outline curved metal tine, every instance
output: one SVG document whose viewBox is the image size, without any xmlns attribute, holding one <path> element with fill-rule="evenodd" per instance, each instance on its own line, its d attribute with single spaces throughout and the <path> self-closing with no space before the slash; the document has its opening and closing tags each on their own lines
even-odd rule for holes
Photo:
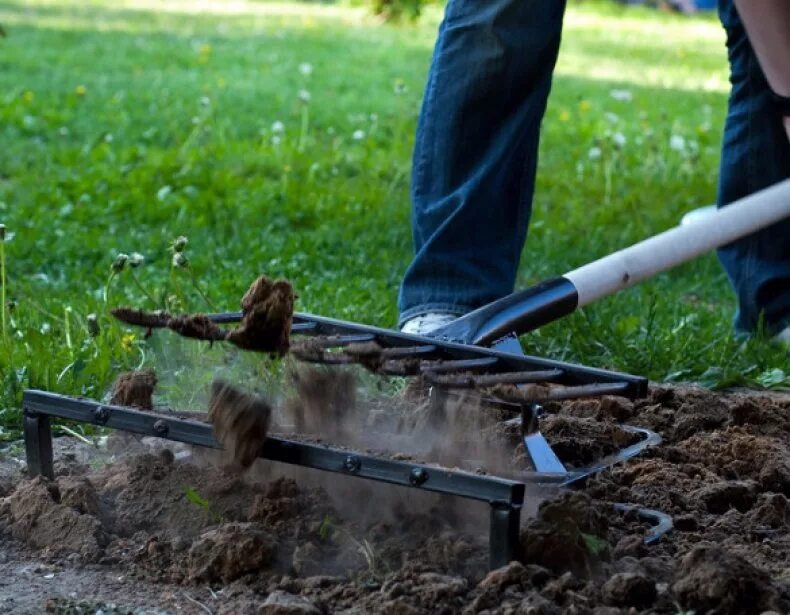
<svg viewBox="0 0 790 615">
<path fill-rule="evenodd" d="M 418 355 L 423 355 L 435 353 L 438 349 L 436 345 L 428 344 L 428 345 L 394 347 L 384 348 L 381 353 L 381 356 L 386 359 L 396 359 L 409 358 Z"/>
<path fill-rule="evenodd" d="M 316 332 L 318 328 L 316 323 L 308 321 L 306 322 L 299 322 L 293 323 L 290 330 L 291 334 L 305 334 L 309 333 Z"/>
<path fill-rule="evenodd" d="M 590 397 L 598 397 L 606 395 L 620 395 L 625 393 L 629 387 L 629 383 L 621 382 L 603 383 L 574 386 L 564 386 L 552 388 L 538 385 L 521 389 L 516 388 L 506 391 L 498 391 L 497 396 L 507 401 L 518 403 L 527 403 L 566 400 Z"/>
<path fill-rule="evenodd" d="M 377 340 L 375 334 L 350 334 L 348 335 L 339 335 L 314 338 L 308 343 L 315 348 L 338 348 L 352 344 L 369 342 Z"/>
<path fill-rule="evenodd" d="M 547 370 L 512 372 L 497 374 L 471 375 L 467 374 L 457 375 L 440 375 L 433 372 L 426 373 L 426 378 L 430 383 L 450 388 L 471 388 L 491 386 L 498 384 L 524 384 L 550 381 L 564 375 L 563 370 L 557 369 Z"/>
<path fill-rule="evenodd" d="M 625 513 L 634 512 L 641 518 L 654 524 L 644 537 L 644 543 L 649 545 L 654 543 L 671 530 L 673 529 L 674 525 L 672 517 L 666 513 L 653 509 L 641 508 L 635 505 L 620 503 L 615 503 L 613 506 L 617 511 Z"/>
<path fill-rule="evenodd" d="M 434 362 L 427 362 L 420 364 L 419 371 L 425 374 L 437 374 L 466 371 L 484 370 L 493 366 L 500 361 L 497 357 L 482 357 L 481 358 L 454 360 Z"/>
<path fill-rule="evenodd" d="M 632 458 L 639 454 L 648 447 L 660 444 L 662 440 L 660 435 L 653 431 L 648 429 L 629 425 L 619 425 L 622 430 L 644 435 L 644 439 L 617 452 L 606 456 L 600 460 L 589 466 L 572 470 L 565 484 L 571 484 L 584 479 L 592 475 L 597 474 L 617 464 Z"/>
</svg>

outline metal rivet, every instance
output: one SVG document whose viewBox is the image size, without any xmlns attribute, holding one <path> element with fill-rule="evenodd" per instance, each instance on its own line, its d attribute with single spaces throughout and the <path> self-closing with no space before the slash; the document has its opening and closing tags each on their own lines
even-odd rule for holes
<svg viewBox="0 0 790 615">
<path fill-rule="evenodd" d="M 354 456 L 347 456 L 344 462 L 344 469 L 349 472 L 353 473 L 357 473 L 361 467 L 361 463 L 358 457 Z"/>
<path fill-rule="evenodd" d="M 429 475 L 427 471 L 423 468 L 413 468 L 410 473 L 409 479 L 410 483 L 414 486 L 419 486 L 425 483 L 429 479 Z"/>
<path fill-rule="evenodd" d="M 108 421 L 110 417 L 110 413 L 109 409 L 103 406 L 99 406 L 93 410 L 93 421 L 97 424 L 101 425 L 105 425 Z"/>
<path fill-rule="evenodd" d="M 530 411 L 532 412 L 533 416 L 538 417 L 542 416 L 544 413 L 544 408 L 541 404 L 537 403 L 533 403 L 531 404 L 530 405 Z"/>
<path fill-rule="evenodd" d="M 153 426 L 153 430 L 157 436 L 163 436 L 167 434 L 169 430 L 169 428 L 166 422 L 160 419 L 155 422 Z"/>
</svg>

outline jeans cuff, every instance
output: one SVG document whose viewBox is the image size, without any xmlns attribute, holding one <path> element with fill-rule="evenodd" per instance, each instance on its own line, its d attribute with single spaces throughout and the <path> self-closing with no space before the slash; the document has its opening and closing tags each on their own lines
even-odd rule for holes
<svg viewBox="0 0 790 615">
<path fill-rule="evenodd" d="M 456 304 L 444 303 L 426 303 L 408 309 L 402 312 L 399 316 L 397 327 L 399 329 L 410 319 L 430 313 L 438 313 L 447 314 L 458 317 L 462 316 L 471 311 L 471 307 Z"/>
</svg>

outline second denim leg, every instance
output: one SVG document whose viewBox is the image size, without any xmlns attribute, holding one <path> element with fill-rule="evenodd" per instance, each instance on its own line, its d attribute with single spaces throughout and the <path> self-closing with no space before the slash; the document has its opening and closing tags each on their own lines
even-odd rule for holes
<svg viewBox="0 0 790 615">
<path fill-rule="evenodd" d="M 719 0 L 720 15 L 727 34 L 727 44 L 732 84 L 723 144 L 719 185 L 719 206 L 724 205 L 790 177 L 790 147 L 781 117 L 771 98 L 771 93 L 732 0 Z M 738 311 L 735 321 L 736 329 L 747 332 L 755 331 L 762 316 L 769 332 L 775 332 L 790 324 L 790 220 L 785 220 L 728 246 L 718 253 L 738 297 Z"/>
<path fill-rule="evenodd" d="M 449 0 L 437 41 L 417 131 L 412 172 L 413 230 L 415 257 L 404 277 L 399 298 L 401 321 L 430 310 L 462 314 L 512 291 L 529 220 L 535 179 L 540 123 L 544 113 L 559 46 L 565 3 L 536 0 Z"/>
</svg>

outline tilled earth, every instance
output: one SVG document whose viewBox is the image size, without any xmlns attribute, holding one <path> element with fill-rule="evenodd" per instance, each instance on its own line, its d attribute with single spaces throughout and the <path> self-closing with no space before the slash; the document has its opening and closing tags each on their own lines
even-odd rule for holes
<svg viewBox="0 0 790 615">
<path fill-rule="evenodd" d="M 619 422 L 651 428 L 663 436 L 664 443 L 590 481 L 582 490 L 557 494 L 526 515 L 521 536 L 523 560 L 491 573 L 487 571 L 487 510 L 464 501 L 259 461 L 243 474 L 222 468 L 216 454 L 113 434 L 100 450 L 64 437 L 56 440 L 56 480 L 23 479 L 19 448 L 0 451 L 0 612 L 27 613 L 526 613 L 738 613 L 790 613 L 790 395 L 742 392 L 718 394 L 692 387 L 658 387 L 637 403 L 615 398 L 548 405 L 542 429 L 566 465 L 581 466 L 631 442 L 633 435 L 616 428 Z M 614 502 L 636 504 L 672 514 L 676 528 L 651 547 L 644 544 L 645 523 L 613 510 Z M 514 448 L 506 433 L 498 445 Z"/>
</svg>

